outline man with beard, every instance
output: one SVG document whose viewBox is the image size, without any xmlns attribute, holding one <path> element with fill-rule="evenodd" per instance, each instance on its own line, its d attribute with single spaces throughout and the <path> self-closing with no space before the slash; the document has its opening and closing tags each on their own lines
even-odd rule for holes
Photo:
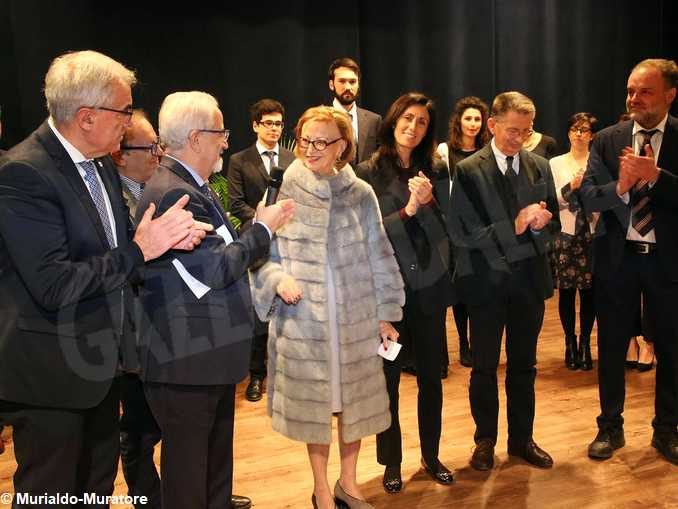
<svg viewBox="0 0 678 509">
<path fill-rule="evenodd" d="M 595 304 L 598 323 L 599 389 L 601 412 L 596 421 L 600 430 L 588 449 L 589 457 L 602 460 L 611 458 L 615 450 L 625 446 L 622 416 L 625 396 L 624 369 L 626 350 L 641 297 L 649 313 L 649 323 L 653 324 L 653 337 L 657 359 L 654 429 L 652 444 L 668 461 L 678 465 L 678 341 L 678 323 L 674 308 L 678 298 L 678 238 L 675 233 L 678 228 L 678 119 L 668 114 L 678 88 L 678 67 L 673 60 L 649 59 L 636 64 L 628 78 L 626 103 L 630 118 L 600 132 L 594 138 L 580 194 L 587 212 L 602 211 L 594 242 Z"/>
<path fill-rule="evenodd" d="M 284 109 L 281 103 L 272 99 L 264 98 L 253 104 L 250 109 L 252 129 L 256 135 L 256 142 L 246 149 L 230 156 L 228 170 L 228 188 L 232 214 L 242 222 L 242 232 L 251 226 L 257 205 L 262 199 L 270 181 L 269 175 L 272 167 L 287 168 L 294 159 L 294 153 L 280 146 L 279 142 L 284 126 Z M 259 401 L 263 395 L 263 383 L 266 376 L 266 354 L 268 335 L 268 325 L 255 317 L 255 334 L 253 338 L 250 360 L 250 381 L 245 392 L 246 400 L 254 402 Z"/>
<path fill-rule="evenodd" d="M 377 134 L 382 120 L 381 116 L 368 110 L 357 107 L 356 102 L 359 95 L 361 74 L 358 64 L 350 58 L 344 57 L 333 61 L 329 68 L 328 75 L 328 85 L 334 96 L 333 106 L 346 112 L 352 120 L 352 124 L 357 145 L 355 164 L 367 159 L 377 150 Z"/>
</svg>

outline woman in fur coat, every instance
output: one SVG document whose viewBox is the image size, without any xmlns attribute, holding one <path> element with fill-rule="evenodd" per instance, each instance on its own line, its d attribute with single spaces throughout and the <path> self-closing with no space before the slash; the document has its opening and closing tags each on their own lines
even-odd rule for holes
<svg viewBox="0 0 678 509">
<path fill-rule="evenodd" d="M 389 322 L 400 320 L 404 298 L 403 283 L 389 242 L 383 227 L 376 198 L 369 185 L 357 178 L 347 162 L 353 160 L 355 151 L 354 136 L 349 116 L 333 108 L 321 106 L 307 110 L 296 125 L 296 161 L 285 171 L 280 197 L 295 199 L 295 217 L 276 234 L 272 244 L 270 260 L 252 277 L 256 311 L 262 320 L 269 320 L 268 409 L 275 430 L 290 438 L 306 442 L 314 479 L 313 507 L 333 508 L 335 500 L 352 508 L 369 508 L 357 484 L 356 467 L 361 438 L 389 428 L 390 418 L 385 381 L 378 349 L 383 349 L 387 339 L 397 340 L 398 334 Z M 327 479 L 327 466 L 333 414 L 338 416 L 341 475 L 334 488 L 334 498 Z"/>
<path fill-rule="evenodd" d="M 418 420 L 422 467 L 433 479 L 443 485 L 453 482 L 453 474 L 438 459 L 443 394 L 440 374 L 447 348 L 445 320 L 447 307 L 452 303 L 452 286 L 449 271 L 450 249 L 442 211 L 446 210 L 450 189 L 450 181 L 446 165 L 435 153 L 435 112 L 433 102 L 423 94 L 411 92 L 399 97 L 389 108 L 379 132 L 380 147 L 370 159 L 358 165 L 356 173 L 372 185 L 378 199 L 386 231 L 394 249 L 406 286 L 406 302 L 403 312 L 403 320 L 395 325 L 405 344 L 404 349 L 410 347 L 414 355 L 418 389 Z M 402 440 L 398 413 L 399 386 L 401 359 L 397 357 L 394 361 L 383 360 L 390 401 L 392 423 L 390 428 L 377 436 L 377 461 L 385 467 L 383 486 L 389 494 L 401 491 Z"/>
</svg>

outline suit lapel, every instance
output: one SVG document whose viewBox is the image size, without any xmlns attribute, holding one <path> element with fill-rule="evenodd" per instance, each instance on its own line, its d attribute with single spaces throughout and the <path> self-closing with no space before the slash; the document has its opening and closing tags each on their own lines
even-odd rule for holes
<svg viewBox="0 0 678 509">
<path fill-rule="evenodd" d="M 367 115 L 364 110 L 356 106 L 356 109 L 358 117 L 358 147 L 357 158 L 358 162 L 359 162 L 365 159 L 363 152 L 364 152 L 367 135 L 367 131 L 366 120 Z"/>
<path fill-rule="evenodd" d="M 37 135 L 45 149 L 53 161 L 57 170 L 61 173 L 73 190 L 76 199 L 82 206 L 85 210 L 85 215 L 90 221 L 99 238 L 102 247 L 106 250 L 110 248 L 100 217 L 90 193 L 81 176 L 76 165 L 51 129 L 46 121 L 38 128 Z"/>
<path fill-rule="evenodd" d="M 676 174 L 675 164 L 678 162 L 678 119 L 675 118 L 669 115 L 665 128 L 664 134 L 657 162 L 657 166 L 673 173 Z"/>
<path fill-rule="evenodd" d="M 107 156 L 96 160 L 100 175 L 109 198 L 115 222 L 118 246 L 123 245 L 128 238 L 131 225 L 129 222 L 129 214 L 124 214 L 124 207 L 120 207 L 121 202 L 113 197 L 118 198 L 122 196 L 122 186 L 117 171 L 110 157 Z"/>
<path fill-rule="evenodd" d="M 254 166 L 256 170 L 264 180 L 268 184 L 270 178 L 262 158 L 255 144 L 250 147 L 246 154 L 247 159 L 250 164 Z"/>
</svg>

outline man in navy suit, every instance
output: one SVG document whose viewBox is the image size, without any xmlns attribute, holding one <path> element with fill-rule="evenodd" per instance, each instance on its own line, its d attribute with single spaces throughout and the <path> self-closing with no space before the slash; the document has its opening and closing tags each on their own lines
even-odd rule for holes
<svg viewBox="0 0 678 509">
<path fill-rule="evenodd" d="M 451 195 L 449 221 L 455 261 L 454 282 L 461 298 L 468 306 L 473 336 L 473 362 L 469 391 L 471 410 L 476 426 L 474 438 L 476 445 L 470 465 L 477 470 L 490 470 L 494 464 L 494 448 L 497 439 L 498 401 L 497 373 L 503 333 L 505 329 L 507 365 L 506 378 L 508 433 L 508 454 L 520 457 L 536 467 L 551 468 L 553 459 L 535 443 L 532 436 L 535 411 L 535 391 L 537 339 L 543 322 L 544 300 L 553 294 L 553 285 L 546 247 L 549 237 L 560 229 L 558 207 L 552 175 L 546 159 L 522 149 L 523 140 L 531 134 L 535 108 L 531 100 L 519 92 L 504 92 L 494 99 L 488 125 L 493 135 L 491 143 L 458 164 Z"/>
<path fill-rule="evenodd" d="M 194 221 L 189 213 L 181 209 L 188 201 L 185 196 L 152 221 L 153 208 L 140 219 L 135 233 L 132 229 L 115 167 L 108 154 L 117 150 L 132 115 L 131 87 L 136 81 L 134 73 L 109 57 L 91 50 L 57 56 L 47 72 L 44 89 L 50 116 L 34 133 L 3 157 L 0 174 L 0 420 L 13 425 L 17 469 L 14 476 L 15 492 L 36 495 L 68 494 L 79 497 L 86 493 L 106 496 L 112 494 L 119 453 L 117 373 L 126 368 L 124 343 L 130 339 L 129 302 L 131 284 L 143 280 L 144 262 L 156 258 L 173 246 L 190 248 L 200 240 L 190 237 Z M 54 506 L 44 499 L 34 506 Z"/>
<path fill-rule="evenodd" d="M 216 233 L 205 238 L 201 247 L 191 253 L 171 252 L 148 265 L 146 279 L 140 294 L 145 316 L 141 331 L 141 367 L 147 401 L 162 431 L 161 484 L 163 508 L 170 509 L 249 507 L 249 500 L 244 497 L 232 498 L 234 400 L 235 386 L 246 375 L 254 319 L 247 274 L 249 266 L 268 255 L 272 233 L 290 217 L 294 207 L 290 199 L 268 207 L 259 206 L 253 225 L 240 237 L 232 227 L 219 201 L 208 186 L 208 179 L 227 144 L 228 134 L 216 99 L 205 92 L 175 92 L 164 99 L 159 115 L 160 139 L 167 149 L 158 170 L 148 183 L 138 206 L 138 218 L 150 203 L 157 203 L 160 213 L 178 197 L 188 193 L 190 200 L 187 207 L 199 220 L 215 225 Z"/>
<path fill-rule="evenodd" d="M 612 457 L 615 450 L 625 445 L 623 429 L 624 385 L 624 362 L 628 339 L 632 334 L 634 317 L 641 298 L 653 328 L 653 338 L 657 360 L 654 429 L 652 444 L 670 463 L 678 464 L 678 323 L 675 310 L 678 292 L 678 119 L 668 114 L 678 86 L 678 68 L 673 60 L 647 59 L 635 66 L 627 81 L 627 108 L 631 119 L 603 129 L 594 139 L 580 193 L 587 212 L 602 211 L 594 242 L 594 261 L 596 312 L 598 321 L 599 390 L 601 413 L 597 419 L 599 432 L 587 451 L 591 458 L 603 460 Z"/>
<path fill-rule="evenodd" d="M 360 91 L 361 72 L 357 63 L 352 58 L 345 57 L 334 60 L 331 64 L 328 71 L 328 86 L 334 97 L 332 106 L 345 112 L 350 116 L 357 144 L 356 155 L 354 165 L 368 159 L 377 148 L 377 134 L 381 125 L 382 119 L 380 115 L 371 111 L 358 107 L 356 102 Z"/>
<path fill-rule="evenodd" d="M 255 144 L 242 151 L 234 154 L 229 158 L 228 175 L 228 184 L 231 213 L 242 222 L 242 231 L 246 230 L 252 223 L 256 207 L 262 199 L 270 181 L 270 172 L 272 167 L 279 167 L 284 170 L 294 161 L 294 153 L 280 146 L 279 142 L 284 126 L 284 108 L 280 102 L 264 98 L 251 105 L 250 112 L 252 128 L 257 138 Z M 246 398 L 250 401 L 259 401 L 263 394 L 263 382 L 266 377 L 266 356 L 268 333 L 268 326 L 255 316 L 255 327 L 249 366 L 250 380 L 245 392 Z"/>
</svg>

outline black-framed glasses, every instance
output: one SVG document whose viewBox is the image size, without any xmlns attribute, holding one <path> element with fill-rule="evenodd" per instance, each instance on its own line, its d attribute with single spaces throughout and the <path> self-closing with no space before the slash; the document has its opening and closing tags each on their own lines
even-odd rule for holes
<svg viewBox="0 0 678 509">
<path fill-rule="evenodd" d="M 573 134 L 578 133 L 581 135 L 583 135 L 591 132 L 591 129 L 586 127 L 574 127 L 570 128 L 570 130 Z"/>
<path fill-rule="evenodd" d="M 279 121 L 265 120 L 266 121 L 261 121 L 257 122 L 257 124 L 262 125 L 269 129 L 271 129 L 274 127 L 282 129 L 284 127 L 284 123 L 283 121 Z"/>
<path fill-rule="evenodd" d="M 196 129 L 196 131 L 223 135 L 224 141 L 228 141 L 229 136 L 230 134 L 230 130 L 228 129 Z"/>
<path fill-rule="evenodd" d="M 163 151 L 162 147 L 159 142 L 155 142 L 149 145 L 121 145 L 120 149 L 123 150 L 132 150 L 130 151 L 136 150 L 149 151 L 154 156 L 158 156 L 162 155 Z"/>
<path fill-rule="evenodd" d="M 332 141 L 329 141 L 322 139 L 311 140 L 303 137 L 297 140 L 299 147 L 303 149 L 307 149 L 309 145 L 312 145 L 316 150 L 320 151 L 324 151 L 328 146 L 333 144 L 342 139 L 341 137 L 336 139 Z"/>
<path fill-rule="evenodd" d="M 89 107 L 93 109 L 94 109 L 107 111 L 117 113 L 131 118 L 133 114 L 133 107 L 131 106 L 122 110 L 106 107 L 97 106 L 93 107 Z"/>
</svg>

